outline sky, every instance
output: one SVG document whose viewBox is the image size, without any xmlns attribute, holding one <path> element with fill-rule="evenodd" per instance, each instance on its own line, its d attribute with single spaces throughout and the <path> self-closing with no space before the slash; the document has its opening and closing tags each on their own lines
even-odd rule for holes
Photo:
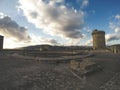
<svg viewBox="0 0 120 90">
<path fill-rule="evenodd" d="M 84 45 L 88 46 L 92 45 L 92 38 L 91 34 L 94 29 L 103 30 L 106 34 L 105 33 L 106 43 L 107 45 L 120 44 L 120 0 L 0 0 L 0 35 L 4 36 L 4 48 L 14 48 L 27 46 L 34 45 L 48 44 L 53 45 L 62 45 L 66 46 L 73 45 Z"/>
</svg>

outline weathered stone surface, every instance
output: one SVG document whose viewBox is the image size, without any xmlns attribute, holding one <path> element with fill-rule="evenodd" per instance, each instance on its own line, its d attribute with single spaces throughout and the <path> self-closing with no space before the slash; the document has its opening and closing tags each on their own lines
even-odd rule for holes
<svg viewBox="0 0 120 90">
<path fill-rule="evenodd" d="M 116 44 L 118 45 L 114 45 L 110 46 L 110 48 L 113 53 L 120 53 L 120 44 Z"/>
<path fill-rule="evenodd" d="M 102 68 L 99 63 L 94 62 L 89 60 L 85 60 L 81 61 L 72 60 L 70 63 L 70 68 L 74 70 L 75 72 L 76 70 L 78 74 L 79 73 L 82 75 L 88 75 L 98 71 L 102 70 Z"/>
<path fill-rule="evenodd" d="M 98 72 L 88 76 L 89 77 L 82 76 L 84 77 L 80 77 L 79 74 L 73 72 L 72 73 L 68 67 L 69 65 L 65 63 L 56 64 L 42 63 L 38 61 L 34 60 L 30 60 L 22 58 L 13 57 L 1 55 L 0 58 L 0 90 L 111 90 L 110 87 L 113 90 L 119 90 L 120 82 L 120 73 L 119 75 L 120 69 L 120 55 L 118 54 L 105 53 L 101 52 L 103 53 L 94 53 L 94 57 L 85 58 L 85 60 L 89 60 L 93 62 L 100 62 L 103 68 L 102 72 Z"/>
<path fill-rule="evenodd" d="M 105 32 L 103 31 L 94 30 L 92 33 L 93 41 L 93 49 L 105 49 L 106 45 L 105 44 Z"/>
</svg>

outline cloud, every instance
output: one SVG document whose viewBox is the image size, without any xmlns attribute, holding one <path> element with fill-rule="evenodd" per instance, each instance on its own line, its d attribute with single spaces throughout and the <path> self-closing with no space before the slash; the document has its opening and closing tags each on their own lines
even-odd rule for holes
<svg viewBox="0 0 120 90">
<path fill-rule="evenodd" d="M 92 45 L 93 41 L 94 40 L 90 39 L 86 41 L 85 45 L 88 46 Z"/>
<path fill-rule="evenodd" d="M 114 32 L 111 34 L 106 34 L 106 41 L 108 42 L 116 40 L 120 40 L 120 15 L 118 13 L 115 17 L 113 21 L 109 23 L 109 28 Z M 118 20 L 114 21 L 116 18 Z"/>
<path fill-rule="evenodd" d="M 120 40 L 120 32 L 118 33 L 110 34 L 106 34 L 105 39 L 106 37 L 106 42 L 108 42 L 116 40 Z"/>
<path fill-rule="evenodd" d="M 28 30 L 24 27 L 19 26 L 19 25 L 8 16 L 2 16 L 0 19 L 0 34 L 15 41 L 18 42 L 22 41 L 25 42 L 23 41 L 27 42 L 30 41 L 31 38 L 30 37 L 28 33 Z"/>
<path fill-rule="evenodd" d="M 17 42 L 17 44 L 14 40 L 4 37 L 4 48 L 17 48 L 22 47 L 29 46 L 33 45 L 31 46 L 36 45 L 46 44 L 53 45 L 59 45 L 59 43 L 54 39 L 50 38 L 46 38 L 39 36 L 33 35 L 35 34 L 30 34 L 31 38 L 31 41 L 27 42 L 28 43 L 22 42 Z"/>
<path fill-rule="evenodd" d="M 120 30 L 120 27 L 117 27 L 114 29 L 116 33 L 118 32 L 119 34 Z"/>
<path fill-rule="evenodd" d="M 120 20 L 120 14 L 117 14 L 115 17 L 115 18 Z"/>
<path fill-rule="evenodd" d="M 36 34 L 30 34 L 30 35 L 32 38 L 30 43 L 28 44 L 30 45 L 34 45 L 45 44 L 56 45 L 60 44 L 54 39 L 50 38 L 46 38 L 39 36 L 34 35 Z"/>
<path fill-rule="evenodd" d="M 120 21 L 115 21 L 117 22 L 110 22 L 109 24 L 109 28 L 115 32 L 115 33 L 120 32 Z"/>
<path fill-rule="evenodd" d="M 57 45 L 59 44 L 57 41 L 51 38 L 46 38 L 39 36 L 37 36 L 28 32 L 30 31 L 26 28 L 24 27 L 22 27 L 19 25 L 13 20 L 8 16 L 2 13 L 0 13 L 0 35 L 3 35 L 4 37 L 4 48 L 11 48 L 20 47 L 32 45 L 46 44 Z"/>
<path fill-rule="evenodd" d="M 85 8 L 84 7 L 88 6 L 89 2 L 89 0 L 83 0 L 82 5 L 81 3 L 81 8 Z"/>
<path fill-rule="evenodd" d="M 0 12 L 0 19 L 5 17 L 6 15 L 4 13 Z"/>
<path fill-rule="evenodd" d="M 61 37 L 65 39 L 78 39 L 83 37 L 83 34 L 81 32 L 84 25 L 84 11 L 80 10 L 77 11 L 73 9 L 68 8 L 63 4 L 64 2 L 64 0 L 33 0 L 19 0 L 19 8 L 21 9 L 28 20 L 28 21 L 32 23 L 38 28 L 40 28 L 40 30 L 42 30 L 47 34 L 49 34 L 53 36 L 57 36 Z M 84 0 L 83 5 L 84 6 L 86 6 L 88 1 L 89 0 Z"/>
</svg>

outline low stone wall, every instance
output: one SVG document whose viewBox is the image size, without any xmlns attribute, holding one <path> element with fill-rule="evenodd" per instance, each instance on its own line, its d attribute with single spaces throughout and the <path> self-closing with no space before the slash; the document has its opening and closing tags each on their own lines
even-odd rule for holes
<svg viewBox="0 0 120 90">
<path fill-rule="evenodd" d="M 99 63 L 98 63 L 88 60 L 83 61 L 85 60 L 82 61 L 78 61 L 72 60 L 70 63 L 70 67 L 72 70 L 77 72 L 78 74 L 83 75 L 88 75 L 94 73 L 92 72 L 96 72 L 102 70 L 102 68 Z"/>
</svg>

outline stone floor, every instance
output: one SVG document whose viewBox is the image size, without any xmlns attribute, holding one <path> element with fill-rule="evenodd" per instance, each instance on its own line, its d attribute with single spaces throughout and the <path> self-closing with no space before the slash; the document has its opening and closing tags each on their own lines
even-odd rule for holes
<svg viewBox="0 0 120 90">
<path fill-rule="evenodd" d="M 107 82 L 102 86 L 99 88 L 102 90 L 120 90 L 120 72 L 118 73 L 117 73 Z"/>
<path fill-rule="evenodd" d="M 120 55 L 115 54 L 103 53 L 101 54 L 97 53 L 93 56 L 95 57 L 84 58 L 83 60 L 88 60 L 88 59 L 96 62 L 100 62 L 102 67 L 103 67 L 103 71 L 98 72 L 91 75 L 82 77 L 76 74 L 71 72 L 69 68 L 69 64 L 65 63 L 56 64 L 44 63 L 43 63 L 39 61 L 30 59 L 31 60 L 26 59 L 22 59 L 15 57 L 0 56 L 0 90 L 120 90 Z"/>
</svg>

